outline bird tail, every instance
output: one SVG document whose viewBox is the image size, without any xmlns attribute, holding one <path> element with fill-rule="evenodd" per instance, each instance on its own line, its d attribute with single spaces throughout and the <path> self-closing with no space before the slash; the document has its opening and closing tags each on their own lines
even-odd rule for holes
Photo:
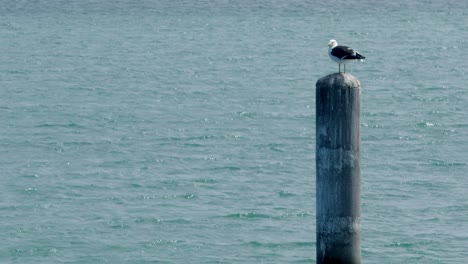
<svg viewBox="0 0 468 264">
<path fill-rule="evenodd" d="M 362 55 L 356 52 L 355 57 L 357 59 L 361 60 L 365 59 L 365 56 Z"/>
</svg>

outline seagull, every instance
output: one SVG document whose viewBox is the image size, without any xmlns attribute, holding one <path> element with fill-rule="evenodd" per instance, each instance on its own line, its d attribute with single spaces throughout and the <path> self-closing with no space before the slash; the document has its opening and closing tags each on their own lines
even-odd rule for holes
<svg viewBox="0 0 468 264">
<path fill-rule="evenodd" d="M 335 62 L 339 64 L 339 72 L 341 72 L 341 64 L 345 65 L 344 66 L 344 72 L 346 72 L 346 68 L 345 67 L 346 63 L 350 62 L 351 61 L 358 60 L 362 61 L 365 57 L 356 51 L 351 48 L 346 46 L 338 45 L 337 41 L 333 39 L 331 39 L 328 44 L 329 47 L 328 52 L 329 57 Z"/>
</svg>

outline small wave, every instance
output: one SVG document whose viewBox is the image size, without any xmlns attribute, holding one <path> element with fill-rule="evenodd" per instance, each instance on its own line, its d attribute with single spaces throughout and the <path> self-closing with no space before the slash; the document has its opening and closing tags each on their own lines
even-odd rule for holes
<svg viewBox="0 0 468 264">
<path fill-rule="evenodd" d="M 244 244 L 242 245 L 258 248 L 288 248 L 307 247 L 313 247 L 315 246 L 315 242 L 309 241 L 297 242 L 277 243 L 267 242 L 267 243 L 256 241 L 252 241 Z"/>
<path fill-rule="evenodd" d="M 447 89 L 449 87 L 445 86 L 432 86 L 428 87 L 425 87 L 424 90 L 431 91 L 442 91 Z"/>
<path fill-rule="evenodd" d="M 164 224 L 165 223 L 180 224 L 194 224 L 190 221 L 185 219 L 174 219 L 170 220 L 162 220 Z"/>
<path fill-rule="evenodd" d="M 46 247 L 42 247 L 22 248 L 16 248 L 12 250 L 11 249 L 11 254 L 17 257 L 22 256 L 41 256 L 45 257 L 45 256 L 49 257 L 57 254 L 59 251 L 57 248 L 44 246 Z"/>
<path fill-rule="evenodd" d="M 158 218 L 147 218 L 139 217 L 134 220 L 135 223 L 146 223 L 159 224 L 163 222 L 163 220 Z"/>
<path fill-rule="evenodd" d="M 194 180 L 194 182 L 198 183 L 202 183 L 213 184 L 218 182 L 217 180 L 204 178 L 202 178 Z"/>
<path fill-rule="evenodd" d="M 260 149 L 266 149 L 271 151 L 280 152 L 286 152 L 280 148 L 284 144 L 268 143 L 270 144 L 264 144 L 258 145 L 256 146 Z"/>
<path fill-rule="evenodd" d="M 241 167 L 233 166 L 225 166 L 221 167 L 215 167 L 208 170 L 215 171 L 226 171 L 224 170 L 231 171 L 237 171 L 241 170 Z"/>
<path fill-rule="evenodd" d="M 253 212 L 249 212 L 251 213 L 242 213 L 230 214 L 223 217 L 228 218 L 237 219 L 235 218 L 244 219 L 260 219 L 273 218 L 269 215 L 265 214 L 261 214 Z"/>
<path fill-rule="evenodd" d="M 256 113 L 248 112 L 236 112 L 236 116 L 241 119 L 253 118 L 256 117 Z"/>
<path fill-rule="evenodd" d="M 32 192 L 36 192 L 38 190 L 36 188 L 32 187 L 27 187 L 29 188 L 25 188 L 24 191 L 28 193 Z"/>
<path fill-rule="evenodd" d="M 216 137 L 212 135 L 201 135 L 199 136 L 178 137 L 171 137 L 159 138 L 161 139 L 159 140 L 172 142 L 177 141 L 192 141 L 203 140 L 216 139 Z M 194 144 L 196 144 L 195 142 Z"/>
<path fill-rule="evenodd" d="M 459 162 L 453 162 L 441 160 L 435 159 L 430 159 L 429 161 L 431 165 L 439 166 L 443 167 L 447 166 L 451 167 L 452 166 L 465 166 L 466 164 L 467 163 Z"/>
<path fill-rule="evenodd" d="M 39 178 L 39 175 L 37 174 L 24 174 L 26 175 L 22 175 L 22 177 L 27 178 Z"/>
<path fill-rule="evenodd" d="M 309 212 L 305 211 L 298 211 L 300 212 L 288 213 L 284 214 L 280 217 L 284 218 L 293 217 L 297 217 L 302 218 L 311 216 L 313 215 Z"/>
<path fill-rule="evenodd" d="M 112 221 L 110 221 L 109 223 L 108 221 L 108 226 L 112 229 L 130 229 L 130 226 L 124 223 L 120 223 Z"/>
<path fill-rule="evenodd" d="M 198 197 L 194 194 L 189 193 L 189 194 L 182 195 L 181 197 L 185 199 L 194 199 Z"/>
<path fill-rule="evenodd" d="M 171 195 L 164 195 L 160 197 L 152 196 L 145 196 L 142 198 L 146 200 L 161 199 L 169 199 L 180 198 L 189 200 L 190 199 L 194 199 L 198 197 L 194 194 L 188 193 L 189 194 L 175 195 L 177 194 Z"/>
<path fill-rule="evenodd" d="M 286 191 L 282 191 L 278 192 L 278 195 L 281 197 L 292 197 L 297 196 L 296 194 Z"/>
<path fill-rule="evenodd" d="M 405 242 L 393 242 L 384 246 L 387 247 L 398 247 L 409 248 L 415 246 L 415 243 Z"/>
<path fill-rule="evenodd" d="M 48 123 L 37 125 L 37 127 L 42 128 L 56 128 L 60 127 L 69 128 L 85 128 L 84 126 L 71 122 L 73 123 L 63 124 L 54 124 Z"/>
<path fill-rule="evenodd" d="M 428 122 L 421 122 L 416 125 L 419 127 L 431 127 L 435 126 L 434 123 Z"/>
<path fill-rule="evenodd" d="M 155 240 L 147 242 L 142 243 L 145 247 L 149 248 L 159 246 L 174 245 L 179 244 L 182 242 L 179 240 L 171 240 L 157 239 L 159 240 Z"/>
<path fill-rule="evenodd" d="M 193 143 L 184 143 L 183 146 L 186 147 L 202 147 L 205 145 L 201 144 L 192 142 Z"/>
<path fill-rule="evenodd" d="M 170 219 L 154 218 L 152 217 L 148 218 L 142 217 L 138 217 L 132 221 L 136 224 L 158 224 L 156 225 L 165 224 L 175 224 L 179 225 L 186 224 L 188 225 L 193 223 L 192 222 L 188 220 L 184 219 Z"/>
</svg>

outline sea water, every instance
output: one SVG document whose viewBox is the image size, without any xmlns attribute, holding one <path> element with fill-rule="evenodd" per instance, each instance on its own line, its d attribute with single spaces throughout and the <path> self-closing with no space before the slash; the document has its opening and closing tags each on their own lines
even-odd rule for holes
<svg viewBox="0 0 468 264">
<path fill-rule="evenodd" d="M 310 1 L 260 1 L 80 0 L 0 1 L 0 180 L 0 263 L 315 263 L 315 81 L 339 69 L 327 56 L 327 42 L 333 38 L 341 44 L 353 47 L 367 57 L 363 63 L 347 64 L 347 72 L 358 78 L 362 85 L 362 263 L 465 263 L 468 258 L 468 180 L 466 176 L 468 159 L 468 65 L 467 61 L 468 1 Z"/>
</svg>

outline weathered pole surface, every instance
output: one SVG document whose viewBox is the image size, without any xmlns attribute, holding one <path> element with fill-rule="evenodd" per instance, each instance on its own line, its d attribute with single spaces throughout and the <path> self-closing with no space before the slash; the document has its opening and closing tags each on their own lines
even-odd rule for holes
<svg viewBox="0 0 468 264">
<path fill-rule="evenodd" d="M 316 231 L 317 240 L 316 251 L 318 264 L 339 264 L 343 263 L 350 264 L 361 264 L 360 173 L 360 101 L 361 89 L 359 80 L 347 73 L 334 73 L 319 79 L 316 84 Z"/>
</svg>

